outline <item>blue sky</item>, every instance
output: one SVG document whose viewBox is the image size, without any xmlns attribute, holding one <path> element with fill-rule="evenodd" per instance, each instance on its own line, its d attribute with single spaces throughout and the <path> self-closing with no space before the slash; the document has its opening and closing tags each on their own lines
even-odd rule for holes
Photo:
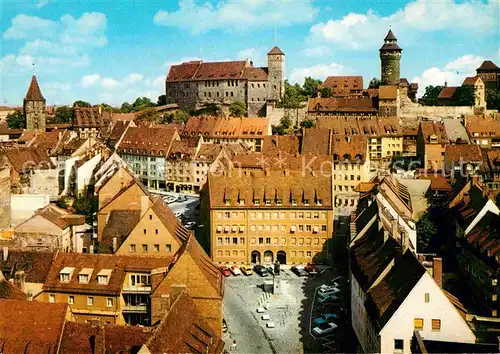
<svg viewBox="0 0 500 354">
<path fill-rule="evenodd" d="M 274 46 L 276 30 L 278 46 L 286 53 L 286 77 L 293 82 L 302 82 L 305 75 L 323 79 L 329 75 L 363 75 L 366 86 L 371 78 L 380 76 L 379 49 L 390 25 L 403 49 L 401 68 L 403 76 L 424 86 L 431 84 L 459 84 L 465 76 L 474 74 L 476 68 L 486 57 L 500 64 L 499 33 L 500 10 L 498 1 L 462 0 L 417 1 L 309 0 L 180 0 L 158 1 L 106 0 L 97 1 L 29 0 L 24 1 L 0 0 L 2 42 L 0 57 L 0 105 L 21 105 L 34 70 L 48 104 L 70 104 L 79 98 L 96 104 L 103 102 L 114 104 L 133 100 L 138 96 L 156 97 L 163 92 L 165 76 L 170 64 L 196 58 L 208 61 L 218 60 L 253 59 L 255 65 L 266 66 L 266 53 Z"/>
</svg>

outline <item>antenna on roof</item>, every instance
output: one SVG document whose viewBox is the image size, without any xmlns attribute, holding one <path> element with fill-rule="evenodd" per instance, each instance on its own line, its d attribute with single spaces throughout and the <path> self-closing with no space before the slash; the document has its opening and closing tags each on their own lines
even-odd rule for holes
<svg viewBox="0 0 500 354">
<path fill-rule="evenodd" d="M 32 65 L 33 75 L 35 75 L 35 64 L 33 61 Z"/>
<path fill-rule="evenodd" d="M 277 44 L 277 28 L 275 27 L 274 42 L 275 47 Z"/>
</svg>

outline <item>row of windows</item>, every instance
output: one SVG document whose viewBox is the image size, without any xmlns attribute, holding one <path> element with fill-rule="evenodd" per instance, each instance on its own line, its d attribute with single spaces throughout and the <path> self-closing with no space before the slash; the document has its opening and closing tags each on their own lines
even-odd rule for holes
<svg viewBox="0 0 500 354">
<path fill-rule="evenodd" d="M 416 330 L 420 330 L 420 331 L 424 329 L 424 319 L 422 318 L 414 318 L 414 329 Z M 431 322 L 431 329 L 434 331 L 440 331 L 441 327 L 441 320 L 439 319 L 432 319 Z"/>
<path fill-rule="evenodd" d="M 327 232 L 327 225 L 323 224 L 323 225 L 300 224 L 298 225 L 291 225 L 289 230 L 291 234 L 297 231 L 302 232 L 304 231 L 318 233 L 321 229 L 321 232 Z M 253 232 L 257 231 L 264 232 L 262 231 L 271 232 L 286 232 L 286 225 L 276 225 L 250 224 L 250 231 Z M 235 233 L 237 232 L 242 233 L 246 230 L 244 225 L 216 225 L 216 233 L 227 233 L 231 232 Z"/>
<path fill-rule="evenodd" d="M 355 190 L 355 186 L 353 185 L 348 186 L 336 185 L 334 183 L 334 191 L 338 191 L 337 190 L 341 192 L 345 191 L 346 192 L 350 192 L 348 191 L 354 192 Z"/>
<path fill-rule="evenodd" d="M 129 247 L 129 252 L 133 253 L 137 252 L 137 249 L 136 244 L 130 244 Z M 148 249 L 148 244 L 142 244 L 141 246 L 141 250 L 143 253 L 147 253 L 149 248 Z M 158 244 L 154 244 L 153 247 L 153 252 L 157 253 L 160 252 L 160 245 Z M 165 247 L 165 252 L 171 252 L 172 248 L 171 244 L 166 244 Z"/>
<path fill-rule="evenodd" d="M 344 198 L 336 197 L 335 200 L 335 206 L 337 207 L 346 206 L 344 207 L 350 206 L 352 206 L 350 207 L 356 206 L 357 200 L 353 198 Z"/>
<path fill-rule="evenodd" d="M 246 252 L 244 251 L 246 250 L 217 250 L 216 253 L 217 257 L 245 257 Z M 290 253 L 293 258 L 298 256 L 299 257 L 307 257 L 311 258 L 313 255 L 313 251 L 308 250 L 310 251 L 291 251 Z"/>
<path fill-rule="evenodd" d="M 114 303 L 114 299 L 109 297 L 106 299 L 106 303 L 107 307 L 113 307 Z M 93 306 L 94 304 L 94 297 L 92 296 L 88 296 L 87 299 L 87 305 L 89 306 Z M 69 294 L 67 302 L 71 305 L 74 304 L 74 296 L 70 295 Z M 51 294 L 49 294 L 49 303 L 55 303 L 55 295 Z"/>
<path fill-rule="evenodd" d="M 262 99 L 260 97 L 257 97 L 256 101 L 260 102 L 261 100 L 264 101 L 266 101 L 266 98 L 262 98 Z M 255 101 L 254 96 L 253 98 L 252 96 L 251 101 Z"/>
<path fill-rule="evenodd" d="M 290 220 L 297 219 L 309 219 L 324 220 L 328 217 L 326 212 L 266 212 L 250 212 L 250 220 L 276 220 L 280 219 L 282 220 L 286 219 Z M 245 219 L 245 213 L 243 212 L 217 212 L 217 219 Z"/>
<path fill-rule="evenodd" d="M 361 176 L 359 175 L 344 175 L 344 177 L 343 179 L 347 181 L 348 180 L 354 181 L 355 180 L 359 181 L 361 180 Z M 342 175 L 338 175 L 338 176 L 334 174 L 334 176 L 333 174 L 334 180 L 342 180 Z"/>
</svg>

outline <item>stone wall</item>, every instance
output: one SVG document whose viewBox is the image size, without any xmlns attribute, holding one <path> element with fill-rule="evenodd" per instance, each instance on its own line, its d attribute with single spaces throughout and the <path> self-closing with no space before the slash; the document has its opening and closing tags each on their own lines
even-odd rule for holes
<svg viewBox="0 0 500 354">
<path fill-rule="evenodd" d="M 26 101 L 24 108 L 26 119 L 26 126 L 27 130 L 38 130 L 45 131 L 46 124 L 45 109 L 45 102 L 41 101 Z"/>
<path fill-rule="evenodd" d="M 399 85 L 400 79 L 400 63 L 401 53 L 393 53 L 391 52 L 387 53 L 380 53 L 381 65 L 381 80 L 382 84 L 387 85 Z"/>
<path fill-rule="evenodd" d="M 11 196 L 10 173 L 10 169 L 4 169 L 0 171 L 0 228 L 4 228 L 9 227 L 10 223 L 11 201 Z"/>
<path fill-rule="evenodd" d="M 286 116 L 291 120 L 293 125 L 300 125 L 301 122 L 306 119 L 307 109 L 307 105 L 301 108 L 296 109 L 286 108 L 277 108 L 272 106 L 268 104 L 267 107 L 267 116 L 270 120 L 270 125 L 279 125 L 282 118 Z"/>
<path fill-rule="evenodd" d="M 401 106 L 400 111 L 400 118 L 404 119 L 407 118 L 412 119 L 427 118 L 431 119 L 450 118 L 456 118 L 460 117 L 474 114 L 474 106 L 423 106 L 419 104 L 410 104 L 406 103 Z"/>
<path fill-rule="evenodd" d="M 248 116 L 258 116 L 260 110 L 265 112 L 263 108 L 266 104 L 266 100 L 268 95 L 268 90 L 270 90 L 269 85 L 266 81 L 253 81 L 248 83 Z"/>
</svg>

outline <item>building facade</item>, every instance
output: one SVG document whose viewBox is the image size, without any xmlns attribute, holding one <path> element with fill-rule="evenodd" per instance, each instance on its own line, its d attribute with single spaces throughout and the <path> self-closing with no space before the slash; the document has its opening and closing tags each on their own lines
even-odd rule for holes
<svg viewBox="0 0 500 354">
<path fill-rule="evenodd" d="M 308 171 L 302 176 L 302 171 L 276 170 L 257 171 L 242 171 L 240 175 L 235 171 L 233 175 L 209 176 L 208 181 L 202 193 L 202 206 L 200 210 L 202 221 L 205 226 L 205 234 L 210 240 L 211 258 L 217 264 L 242 264 L 257 263 L 270 264 L 278 261 L 282 264 L 295 264 L 315 262 L 324 262 L 328 249 L 328 245 L 333 233 L 333 216 L 331 171 L 323 172 Z"/>
<path fill-rule="evenodd" d="M 189 111 L 200 108 L 208 104 L 215 104 L 221 106 L 225 111 L 232 102 L 241 102 L 245 104 L 249 116 L 265 116 L 266 102 L 275 102 L 282 100 L 284 94 L 285 62 L 285 54 L 276 46 L 267 54 L 268 66 L 262 68 L 254 67 L 252 61 L 205 62 L 198 60 L 171 66 L 166 79 L 166 91 L 167 103 L 176 103 L 182 109 Z"/>
</svg>

